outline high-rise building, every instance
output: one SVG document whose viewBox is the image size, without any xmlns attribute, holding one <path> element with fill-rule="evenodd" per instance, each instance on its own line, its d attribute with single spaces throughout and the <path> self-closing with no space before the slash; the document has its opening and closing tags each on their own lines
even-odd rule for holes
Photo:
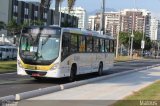
<svg viewBox="0 0 160 106">
<path fill-rule="evenodd" d="M 105 29 L 104 32 L 106 34 L 108 34 L 114 37 L 116 37 L 117 33 L 118 35 L 119 29 L 119 23 L 120 19 L 119 21 L 120 17 L 119 19 L 120 15 L 119 12 L 105 12 L 104 15 L 105 17 L 104 26 L 105 24 L 104 29 Z M 100 30 L 99 26 L 100 28 L 100 13 L 98 13 L 94 16 L 89 16 L 88 27 L 88 29 L 93 30 L 99 31 Z"/>
<path fill-rule="evenodd" d="M 94 16 L 89 16 L 88 21 L 88 29 L 93 30 L 95 30 L 95 20 L 96 16 L 92 15 Z"/>
<path fill-rule="evenodd" d="M 160 20 L 158 20 L 158 27 L 157 36 L 157 40 L 160 41 Z"/>
<path fill-rule="evenodd" d="M 150 31 L 150 21 L 151 15 L 149 14 L 152 14 L 148 11 L 144 9 L 123 9 L 125 10 L 121 11 L 121 21 L 120 19 L 121 27 L 121 31 L 126 32 L 127 32 L 131 33 L 133 29 L 133 31 L 145 32 L 145 35 L 149 37 Z"/>
<path fill-rule="evenodd" d="M 40 20 L 45 25 L 53 25 L 54 23 L 54 10 L 50 9 L 47 12 L 47 9 L 45 8 L 40 9 L 40 3 L 38 2 L 30 2 L 14 0 L 0 0 L 0 21 L 2 21 L 6 23 L 6 24 L 13 19 L 19 24 L 22 24 L 24 22 L 28 22 L 30 25 L 31 21 L 35 21 Z M 68 24 L 72 27 L 78 27 L 78 18 L 74 16 L 70 16 L 70 15 L 62 13 L 61 16 L 61 26 L 65 26 L 64 23 L 64 22 Z M 6 35 L 7 34 L 6 30 L 5 32 L 0 31 L 0 36 L 2 32 L 3 33 Z"/>
<path fill-rule="evenodd" d="M 120 26 L 119 28 L 120 23 L 119 25 L 120 21 L 120 13 L 118 12 L 106 12 L 105 15 L 105 33 L 110 33 L 112 36 L 116 38 L 117 35 L 120 29 L 119 30 Z"/>
<path fill-rule="evenodd" d="M 86 10 L 81 7 L 74 7 L 70 12 L 69 14 L 75 16 L 79 18 L 78 23 L 78 28 L 82 28 L 87 29 L 88 27 L 88 23 L 87 25 L 88 19 L 88 18 Z M 64 13 L 68 13 L 68 7 L 63 7 L 62 9 L 61 7 L 61 12 Z"/>
<path fill-rule="evenodd" d="M 89 16 L 88 23 L 88 29 L 90 30 L 99 31 L 100 29 L 100 14 L 97 14 L 93 16 Z"/>
<path fill-rule="evenodd" d="M 155 18 L 151 18 L 151 22 L 150 31 L 150 36 L 151 40 L 160 40 L 160 24 L 159 20 L 158 20 Z"/>
<path fill-rule="evenodd" d="M 119 31 L 131 33 L 133 27 L 133 31 L 145 32 L 145 36 L 150 36 L 150 21 L 151 17 L 150 12 L 144 9 L 124 9 L 124 10 L 117 12 L 105 12 L 105 32 L 106 34 L 110 34 L 116 38 L 117 35 Z M 90 16 L 89 19 L 88 23 L 89 27 L 87 27 L 91 30 L 99 30 L 100 15 L 98 12 L 97 15 L 93 16 Z"/>
</svg>

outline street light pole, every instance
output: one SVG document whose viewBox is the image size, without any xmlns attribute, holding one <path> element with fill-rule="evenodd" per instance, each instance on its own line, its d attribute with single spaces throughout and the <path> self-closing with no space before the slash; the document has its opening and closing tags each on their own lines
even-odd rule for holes
<svg viewBox="0 0 160 106">
<path fill-rule="evenodd" d="M 119 13 L 119 18 L 118 29 L 117 38 L 116 51 L 116 58 L 118 58 L 118 54 L 119 44 L 119 38 L 120 26 L 121 13 L 121 10 Z"/>
<path fill-rule="evenodd" d="M 133 41 L 134 33 L 134 29 L 135 19 L 134 21 L 135 15 L 134 16 L 135 12 L 135 4 L 136 0 L 134 0 L 134 5 L 133 14 L 132 18 L 133 18 L 132 24 L 132 28 L 131 41 L 131 45 L 130 54 L 130 58 L 134 57 L 133 56 Z"/>
<path fill-rule="evenodd" d="M 145 44 L 144 38 L 145 34 L 145 17 L 144 19 L 144 23 L 143 27 L 144 25 L 143 30 L 143 35 L 141 43 L 142 54 L 141 52 L 142 56 L 140 57 L 143 57 L 143 53 Z"/>
<path fill-rule="evenodd" d="M 61 27 L 61 21 L 62 17 L 61 19 L 62 13 L 61 12 L 62 0 L 60 0 L 59 7 L 59 11 L 60 9 L 59 14 L 59 27 Z"/>
<path fill-rule="evenodd" d="M 131 45 L 130 56 L 132 59 L 133 53 L 133 40 L 134 34 L 132 32 L 131 37 Z"/>
<path fill-rule="evenodd" d="M 104 33 L 104 24 L 105 20 L 104 22 L 105 18 L 104 16 L 105 8 L 105 0 L 102 0 L 101 3 L 101 11 L 100 22 L 100 26 L 99 31 L 100 29 L 100 34 L 105 34 Z M 102 32 L 103 33 L 101 33 L 101 32 Z"/>
</svg>

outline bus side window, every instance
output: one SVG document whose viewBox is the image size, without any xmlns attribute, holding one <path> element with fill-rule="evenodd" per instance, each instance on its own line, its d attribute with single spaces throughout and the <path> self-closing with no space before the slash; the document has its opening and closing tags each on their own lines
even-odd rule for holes
<svg viewBox="0 0 160 106">
<path fill-rule="evenodd" d="M 105 40 L 105 52 L 110 52 L 109 49 L 109 40 Z"/>
<path fill-rule="evenodd" d="M 8 52 L 9 51 L 6 47 L 6 52 Z"/>
<path fill-rule="evenodd" d="M 70 51 L 71 53 L 75 53 L 78 52 L 78 45 L 77 41 L 78 43 L 78 39 L 77 35 L 73 35 L 72 33 L 71 38 L 71 43 L 70 47 L 71 45 Z"/>
<path fill-rule="evenodd" d="M 70 53 L 70 35 L 66 33 L 64 33 L 62 37 L 62 54 L 61 52 L 62 56 L 62 60 L 64 60 Z"/>
<path fill-rule="evenodd" d="M 110 52 L 112 52 L 113 54 L 114 50 L 114 41 L 112 40 L 110 40 Z"/>
<path fill-rule="evenodd" d="M 93 48 L 94 52 L 99 52 L 99 39 L 95 37 L 93 39 Z"/>
<path fill-rule="evenodd" d="M 105 51 L 104 48 L 105 50 L 104 45 L 104 39 L 100 39 L 99 48 L 100 52 L 102 52 L 102 53 Z"/>
<path fill-rule="evenodd" d="M 93 44 L 92 41 L 92 37 L 91 36 L 87 36 L 86 39 L 86 45 L 87 49 L 86 47 L 87 52 L 92 52 L 92 48 Z"/>
<path fill-rule="evenodd" d="M 85 36 L 79 36 L 79 52 L 85 52 Z"/>
</svg>

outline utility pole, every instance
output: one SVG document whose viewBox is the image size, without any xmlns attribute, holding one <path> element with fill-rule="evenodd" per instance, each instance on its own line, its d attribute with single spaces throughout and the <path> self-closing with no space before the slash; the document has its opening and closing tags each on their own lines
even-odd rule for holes
<svg viewBox="0 0 160 106">
<path fill-rule="evenodd" d="M 130 58 L 134 57 L 133 56 L 133 43 L 134 33 L 134 29 L 135 25 L 134 27 L 135 21 L 134 17 L 135 19 L 135 4 L 136 0 L 134 0 L 134 5 L 133 14 L 132 18 L 133 18 L 132 24 L 132 28 L 131 41 L 131 45 L 130 54 Z"/>
<path fill-rule="evenodd" d="M 118 58 L 118 54 L 119 44 L 119 39 L 120 27 L 121 23 L 120 25 L 121 14 L 121 10 L 119 13 L 119 19 L 118 30 L 117 37 L 116 41 L 117 39 L 116 50 L 116 58 Z"/>
<path fill-rule="evenodd" d="M 105 21 L 105 15 L 104 17 L 105 8 L 105 0 L 102 0 L 101 5 L 101 10 L 100 23 L 100 27 L 99 31 L 100 29 L 100 34 L 105 34 L 104 33 L 104 27 L 105 23 L 104 25 Z M 101 33 L 101 32 L 102 32 L 103 33 Z"/>
<path fill-rule="evenodd" d="M 62 13 L 61 12 L 62 0 L 60 0 L 59 8 L 60 6 L 59 10 L 60 10 L 59 14 L 59 27 L 61 27 L 61 19 Z"/>
<path fill-rule="evenodd" d="M 145 46 L 145 42 L 144 38 L 145 34 L 145 16 L 144 19 L 144 23 L 143 27 L 144 25 L 143 30 L 143 35 L 141 43 L 142 54 L 141 52 L 142 56 L 140 57 L 143 57 L 143 50 Z"/>
</svg>

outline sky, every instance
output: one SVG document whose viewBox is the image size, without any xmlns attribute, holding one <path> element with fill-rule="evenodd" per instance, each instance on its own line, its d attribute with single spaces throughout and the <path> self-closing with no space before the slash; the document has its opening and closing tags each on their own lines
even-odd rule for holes
<svg viewBox="0 0 160 106">
<path fill-rule="evenodd" d="M 105 4 L 106 8 L 112 8 L 118 10 L 116 11 L 121 10 L 122 10 L 126 8 L 130 8 L 145 9 L 149 10 L 153 16 L 158 17 L 160 20 L 160 0 L 104 0 L 106 1 Z M 87 12 L 91 12 L 93 11 L 101 8 L 101 1 L 103 0 L 76 0 L 75 6 L 80 6 L 84 8 L 84 10 L 85 8 Z M 67 5 L 67 0 L 64 0 L 63 4 L 62 2 L 62 7 L 66 7 Z M 52 4 L 52 8 L 54 8 L 54 2 L 55 4 L 54 0 L 53 0 Z M 39 0 L 31 0 L 34 1 L 41 1 Z M 27 1 L 29 0 L 25 0 Z"/>
</svg>

